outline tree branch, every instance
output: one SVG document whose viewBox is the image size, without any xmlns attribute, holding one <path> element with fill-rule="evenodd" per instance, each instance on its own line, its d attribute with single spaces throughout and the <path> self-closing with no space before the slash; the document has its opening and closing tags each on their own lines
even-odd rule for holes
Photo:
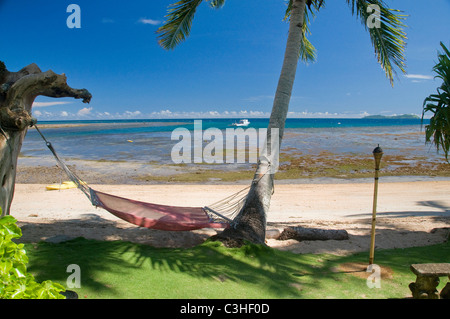
<svg viewBox="0 0 450 319">
<path fill-rule="evenodd" d="M 67 78 L 64 74 L 60 75 L 56 74 L 52 71 L 42 72 L 38 66 L 34 63 L 27 66 L 17 72 L 9 72 L 6 68 L 3 62 L 0 61 L 0 207 L 2 210 L 2 215 L 8 215 L 13 198 L 14 193 L 17 162 L 23 140 L 27 131 L 27 127 L 35 123 L 36 120 L 31 116 L 31 111 L 34 100 L 39 95 L 58 98 L 59 97 L 72 97 L 76 99 L 82 99 L 84 103 L 89 103 L 92 96 L 86 89 L 75 89 L 70 87 L 66 82 Z"/>
<path fill-rule="evenodd" d="M 40 69 L 34 64 L 32 64 L 16 73 L 9 73 L 6 77 L 6 82 L 1 86 L 0 93 L 4 95 L 3 99 L 3 106 L 0 106 L 0 122 L 4 128 L 14 130 L 22 130 L 34 122 L 30 114 L 32 105 L 36 97 L 40 95 L 57 98 L 62 97 L 72 97 L 76 99 L 82 99 L 84 103 L 89 103 L 92 96 L 86 89 L 74 89 L 69 86 L 65 74 L 59 75 L 50 70 L 45 72 L 40 72 Z"/>
</svg>

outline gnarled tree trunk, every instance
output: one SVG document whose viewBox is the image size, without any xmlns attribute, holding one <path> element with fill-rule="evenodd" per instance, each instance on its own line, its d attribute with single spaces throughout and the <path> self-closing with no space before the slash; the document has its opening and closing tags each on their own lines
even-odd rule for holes
<svg viewBox="0 0 450 319">
<path fill-rule="evenodd" d="M 270 167 L 276 162 L 274 156 L 278 156 L 279 152 L 271 152 L 271 156 L 268 158 L 261 157 L 254 177 L 253 182 L 245 203 L 240 212 L 235 219 L 235 227 L 226 228 L 222 233 L 212 237 L 213 240 L 220 240 L 227 246 L 239 246 L 243 244 L 245 240 L 259 244 L 264 244 L 265 240 L 266 222 L 266 214 L 268 211 L 273 189 L 274 167 Z M 278 129 L 279 135 L 279 140 L 278 147 L 280 147 L 285 125 L 291 95 L 295 77 L 299 56 L 306 3 L 306 0 L 294 0 L 291 13 L 289 27 L 289 31 L 283 64 L 275 96 L 269 124 L 267 132 L 267 142 L 270 146 L 272 128 Z"/>
<path fill-rule="evenodd" d="M 51 97 L 72 97 L 78 99 L 82 98 L 84 103 L 90 103 L 91 95 L 86 89 L 73 89 L 67 85 L 65 74 L 59 75 L 50 70 L 46 72 L 42 72 L 36 64 L 31 64 L 17 72 L 9 72 L 6 68 L 3 62 L 0 61 L 0 206 L 2 210 L 2 216 L 9 214 L 14 191 L 17 161 L 19 155 L 23 140 L 27 132 L 28 127 L 33 125 L 36 121 L 31 115 L 31 111 L 32 105 L 36 97 L 40 95 Z"/>
</svg>

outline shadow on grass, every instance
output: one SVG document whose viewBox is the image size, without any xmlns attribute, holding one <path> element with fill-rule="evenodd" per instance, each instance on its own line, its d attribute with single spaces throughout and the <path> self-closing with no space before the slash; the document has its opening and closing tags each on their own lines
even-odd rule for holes
<svg viewBox="0 0 450 319">
<path fill-rule="evenodd" d="M 106 242 L 78 238 L 73 240 L 57 244 L 45 243 L 27 244 L 30 261 L 29 269 L 39 281 L 50 279 L 65 284 L 69 275 L 66 271 L 68 265 L 73 264 L 80 266 L 82 286 L 101 295 L 120 298 L 209 298 L 212 293 L 212 298 L 297 298 L 301 295 L 295 278 L 299 271 L 314 272 L 314 259 L 303 258 L 299 260 L 298 255 L 279 251 L 263 246 L 250 245 L 237 249 L 228 249 L 216 242 L 208 242 L 193 248 L 186 249 L 174 248 L 158 248 L 127 242 L 114 241 Z M 124 291 L 129 289 L 133 290 L 132 294 L 124 296 Z"/>
<path fill-rule="evenodd" d="M 367 292 L 366 279 L 353 276 L 351 272 L 338 269 L 340 264 L 354 262 L 364 263 L 367 259 L 367 252 L 344 257 L 332 255 L 295 254 L 257 245 L 249 245 L 239 248 L 228 249 L 216 242 L 208 242 L 189 249 L 171 248 L 156 248 L 144 245 L 118 241 L 108 242 L 79 238 L 59 244 L 43 243 L 26 245 L 27 253 L 30 258 L 29 269 L 39 281 L 50 279 L 66 285 L 66 280 L 71 273 L 65 272 L 69 264 L 79 264 L 81 271 L 81 299 L 85 294 L 89 298 L 265 298 L 356 298 L 372 294 L 374 290 Z M 415 278 L 409 270 L 409 264 L 425 262 L 450 262 L 450 243 L 435 245 L 437 246 L 387 250 L 376 251 L 376 262 L 392 269 L 397 283 L 393 283 L 401 292 L 395 292 L 388 288 L 383 291 L 378 291 L 371 297 L 382 298 L 386 295 L 391 298 L 402 298 L 410 293 L 406 286 Z"/>
</svg>

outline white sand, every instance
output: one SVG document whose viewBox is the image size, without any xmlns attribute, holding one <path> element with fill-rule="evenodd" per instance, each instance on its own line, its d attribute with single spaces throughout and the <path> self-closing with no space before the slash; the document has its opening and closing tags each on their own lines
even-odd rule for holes
<svg viewBox="0 0 450 319">
<path fill-rule="evenodd" d="M 200 243 L 217 231 L 210 229 L 187 232 L 169 232 L 145 229 L 126 223 L 107 212 L 92 206 L 83 193 L 76 189 L 56 191 L 46 191 L 45 185 L 29 184 L 17 184 L 11 214 L 18 220 L 23 232 L 22 240 L 34 242 L 61 235 L 103 240 L 124 240 L 152 245 L 158 247 L 189 247 Z M 300 242 L 293 240 L 281 241 L 267 238 L 267 244 L 273 247 L 298 253 L 321 253 L 325 252 L 340 254 L 369 250 L 373 192 L 373 183 L 355 183 L 353 184 L 301 184 L 277 185 L 268 216 L 268 229 L 282 229 L 287 226 L 300 226 L 327 229 L 346 229 L 350 236 L 349 240 L 339 241 L 306 241 Z M 376 249 L 422 246 L 444 242 L 448 236 L 450 224 L 450 181 L 432 181 L 430 182 L 380 183 L 379 189 L 376 230 Z M 184 206 L 204 206 L 224 198 L 243 188 L 241 185 L 90 185 L 95 189 L 116 195 L 154 203 Z"/>
</svg>

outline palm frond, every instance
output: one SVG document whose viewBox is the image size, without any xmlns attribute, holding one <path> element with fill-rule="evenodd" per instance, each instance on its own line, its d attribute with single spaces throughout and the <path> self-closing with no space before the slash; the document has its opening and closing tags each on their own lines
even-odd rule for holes
<svg viewBox="0 0 450 319">
<path fill-rule="evenodd" d="M 443 53 L 438 53 L 438 63 L 433 67 L 433 71 L 437 73 L 436 77 L 442 79 L 448 86 L 450 78 L 450 52 L 441 41 L 440 44 L 443 50 Z"/>
<path fill-rule="evenodd" d="M 431 143 L 435 145 L 437 152 L 441 149 L 443 150 L 446 159 L 448 162 L 448 155 L 450 147 L 450 112 L 449 108 L 444 105 L 440 100 L 440 94 L 436 95 L 430 95 L 424 102 L 424 112 L 432 112 L 433 116 L 430 118 L 430 122 L 425 128 L 425 135 L 426 143 Z M 426 103 L 431 102 L 433 103 Z"/>
<path fill-rule="evenodd" d="M 159 39 L 158 41 L 161 46 L 166 49 L 173 49 L 189 35 L 193 18 L 197 8 L 201 4 L 202 0 L 182 0 L 170 5 L 166 16 L 167 20 L 157 31 L 159 34 Z M 217 0 L 216 3 L 222 2 L 224 1 Z"/>
<path fill-rule="evenodd" d="M 313 44 L 308 40 L 307 35 L 311 34 L 309 27 L 311 21 L 311 17 L 315 18 L 315 12 L 317 12 L 320 8 L 324 6 L 324 0 L 308 0 L 307 3 L 308 7 L 305 8 L 304 22 L 302 28 L 302 37 L 301 44 L 299 50 L 299 59 L 307 63 L 310 62 L 315 62 L 317 57 L 317 51 Z M 288 20 L 292 9 L 293 0 L 289 0 L 286 11 L 285 15 L 284 20 Z"/>
<path fill-rule="evenodd" d="M 302 39 L 299 52 L 299 58 L 303 61 L 307 63 L 310 62 L 315 62 L 317 57 L 317 51 L 316 49 L 308 39 L 306 34 L 310 35 L 309 23 L 310 25 L 310 19 L 307 10 L 305 10 L 305 20 L 302 27 Z"/>
<path fill-rule="evenodd" d="M 324 0 L 307 0 L 307 10 L 313 14 L 313 15 L 320 10 L 320 8 L 324 7 L 325 5 Z M 290 14 L 292 10 L 293 0 L 289 0 L 287 4 L 287 8 L 285 14 L 284 20 L 288 20 L 290 16 Z"/>
<path fill-rule="evenodd" d="M 439 88 L 437 88 L 437 93 L 429 95 L 423 102 L 423 106 L 422 121 L 426 112 L 429 112 L 433 114 L 430 120 L 430 124 L 426 126 L 425 133 L 426 143 L 432 143 L 436 146 L 437 152 L 441 148 L 444 152 L 445 157 L 448 162 L 448 158 L 450 147 L 450 52 L 441 41 L 440 44 L 444 51 L 443 53 L 438 53 L 438 63 L 433 67 L 433 71 L 437 74 L 435 78 L 439 78 L 443 80 L 443 82 Z"/>
<path fill-rule="evenodd" d="M 225 3 L 225 0 L 210 0 L 210 7 L 214 8 L 215 9 L 219 9 L 223 7 Z"/>
<path fill-rule="evenodd" d="M 300 47 L 299 54 L 299 58 L 306 63 L 311 62 L 315 62 L 317 57 L 317 50 L 307 38 L 306 36 L 306 32 L 304 32 L 303 35 L 302 41 Z"/>
<path fill-rule="evenodd" d="M 370 34 L 371 41 L 374 48 L 377 59 L 393 86 L 395 72 L 394 65 L 404 73 L 406 73 L 405 50 L 407 37 L 404 28 L 406 28 L 404 22 L 407 16 L 402 13 L 402 11 L 388 8 L 382 0 L 346 0 L 352 10 L 352 14 L 357 16 L 361 21 Z M 379 10 L 379 27 L 368 27 L 367 21 L 372 18 L 373 11 L 368 6 L 375 5 Z"/>
</svg>

